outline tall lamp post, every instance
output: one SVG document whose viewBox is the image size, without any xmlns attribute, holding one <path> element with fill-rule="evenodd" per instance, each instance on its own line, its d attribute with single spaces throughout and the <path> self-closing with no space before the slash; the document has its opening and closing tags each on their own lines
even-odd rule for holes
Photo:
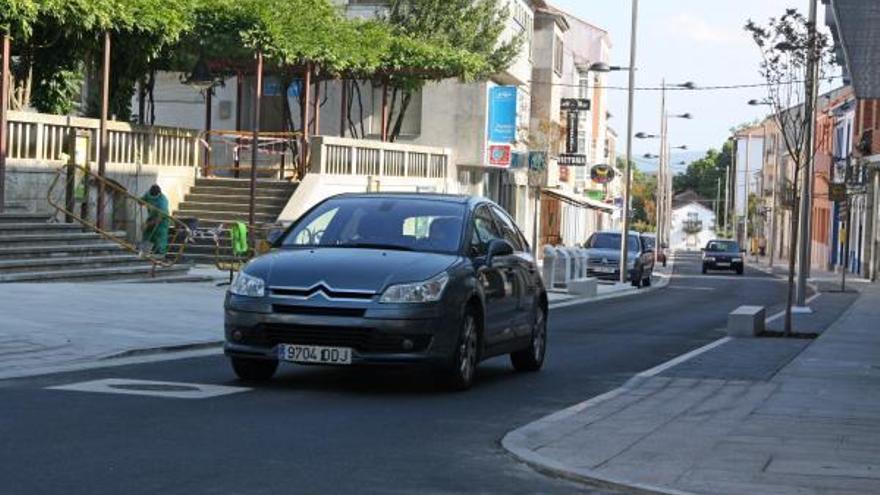
<svg viewBox="0 0 880 495">
<path fill-rule="evenodd" d="M 625 165 L 624 170 L 624 189 L 622 209 L 621 240 L 619 268 L 620 276 L 618 280 L 622 283 L 626 283 L 628 278 L 629 205 L 631 189 L 631 173 L 632 147 L 634 112 L 635 74 L 636 66 L 638 13 L 639 0 L 632 0 L 630 51 L 629 67 L 625 69 L 629 71 L 628 90 L 628 106 Z M 601 62 L 590 65 L 590 70 L 598 72 L 608 72 L 614 70 L 624 70 L 624 67 L 613 67 Z"/>
</svg>

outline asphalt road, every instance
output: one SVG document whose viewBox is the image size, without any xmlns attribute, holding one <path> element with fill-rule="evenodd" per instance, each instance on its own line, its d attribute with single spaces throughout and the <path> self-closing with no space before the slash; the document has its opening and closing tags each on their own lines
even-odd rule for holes
<svg viewBox="0 0 880 495">
<path fill-rule="evenodd" d="M 515 374 L 505 357 L 482 363 L 475 388 L 465 393 L 446 392 L 427 374 L 411 370 L 351 370 L 287 366 L 271 384 L 237 394 L 198 400 L 54 390 L 45 387 L 105 378 L 121 378 L 241 386 L 221 356 L 126 366 L 0 382 L 0 492 L 4 494 L 175 494 L 380 493 L 459 494 L 608 493 L 542 475 L 512 459 L 499 444 L 506 432 L 562 408 L 617 387 L 633 375 L 721 337 L 728 312 L 740 304 L 780 305 L 784 296 L 784 283 L 750 268 L 742 278 L 731 274 L 700 275 L 697 257 L 685 257 L 676 262 L 676 275 L 668 287 L 643 295 L 551 310 L 548 362 L 539 374 Z"/>
</svg>

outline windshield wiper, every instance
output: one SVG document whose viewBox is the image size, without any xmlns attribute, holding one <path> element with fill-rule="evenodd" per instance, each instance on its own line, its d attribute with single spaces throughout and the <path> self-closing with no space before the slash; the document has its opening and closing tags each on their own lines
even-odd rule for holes
<svg viewBox="0 0 880 495">
<path fill-rule="evenodd" d="M 373 243 L 363 243 L 355 242 L 351 243 L 337 244 L 332 247 L 351 248 L 379 249 L 405 251 L 415 251 L 411 247 L 393 244 Z"/>
</svg>

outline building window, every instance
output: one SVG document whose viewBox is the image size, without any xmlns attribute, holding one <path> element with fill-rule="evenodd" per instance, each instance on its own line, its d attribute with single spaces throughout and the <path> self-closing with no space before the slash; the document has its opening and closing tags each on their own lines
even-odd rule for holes
<svg viewBox="0 0 880 495">
<path fill-rule="evenodd" d="M 554 70 L 558 75 L 562 75 L 563 69 L 563 62 L 564 48 L 562 38 L 556 35 L 555 40 L 554 53 L 553 66 Z"/>
<path fill-rule="evenodd" d="M 415 91 L 404 115 L 400 133 L 400 137 L 416 137 L 420 135 L 421 131 L 422 97 L 421 91 Z M 370 130 L 373 136 L 381 136 L 383 91 L 382 86 L 374 86 L 372 93 L 372 108 Z M 389 107 L 388 130 L 389 135 L 393 132 L 393 128 L 401 111 L 402 92 L 398 92 L 396 100 L 393 96 L 393 89 L 388 88 L 387 103 Z"/>
<path fill-rule="evenodd" d="M 533 19 L 530 10 L 524 6 L 521 2 L 514 2 L 512 17 L 515 23 L 515 27 L 523 34 L 527 52 L 530 62 L 533 58 Z"/>
</svg>

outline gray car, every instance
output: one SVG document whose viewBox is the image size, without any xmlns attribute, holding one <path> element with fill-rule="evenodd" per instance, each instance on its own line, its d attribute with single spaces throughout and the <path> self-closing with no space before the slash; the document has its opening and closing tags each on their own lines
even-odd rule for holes
<svg viewBox="0 0 880 495">
<path fill-rule="evenodd" d="M 606 280 L 620 280 L 620 268 L 621 234 L 615 231 L 602 231 L 592 234 L 585 244 L 588 254 L 588 276 Z M 654 259 L 653 248 L 649 240 L 636 232 L 630 232 L 628 239 L 628 245 L 627 278 L 635 287 L 650 286 L 654 268 Z"/>
<path fill-rule="evenodd" d="M 456 389 L 469 388 L 479 361 L 496 355 L 509 354 L 515 370 L 536 371 L 543 365 L 547 335 L 547 296 L 526 239 L 509 216 L 498 205 L 481 198 L 432 194 L 382 194 L 337 195 L 315 206 L 274 241 L 274 250 L 248 263 L 233 281 L 225 301 L 225 350 L 237 375 L 244 380 L 266 380 L 273 376 L 280 362 L 341 366 L 362 365 L 429 365 L 442 371 Z"/>
</svg>

